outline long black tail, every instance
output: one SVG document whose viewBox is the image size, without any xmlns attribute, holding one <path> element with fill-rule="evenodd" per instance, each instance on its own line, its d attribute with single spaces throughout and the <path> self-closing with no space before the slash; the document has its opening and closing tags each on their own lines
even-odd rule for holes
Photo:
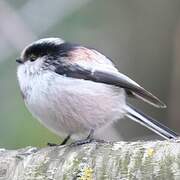
<svg viewBox="0 0 180 180">
<path fill-rule="evenodd" d="M 136 122 L 148 128 L 158 134 L 166 139 L 176 139 L 179 135 L 164 125 L 152 118 L 146 115 L 135 108 L 131 105 L 127 105 L 126 111 L 127 109 L 127 114 L 126 116 L 130 118 Z"/>
</svg>

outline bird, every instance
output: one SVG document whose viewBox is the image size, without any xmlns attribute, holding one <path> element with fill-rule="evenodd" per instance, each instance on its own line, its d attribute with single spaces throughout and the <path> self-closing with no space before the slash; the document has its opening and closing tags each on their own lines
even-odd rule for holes
<svg viewBox="0 0 180 180">
<path fill-rule="evenodd" d="M 66 139 L 60 144 L 64 144 L 72 137 L 84 137 L 76 141 L 80 144 L 92 142 L 94 138 L 94 133 L 107 125 L 115 122 L 122 118 L 127 117 L 153 131 L 165 139 L 176 139 L 178 134 L 164 125 L 134 107 L 127 102 L 127 97 L 135 98 L 144 101 L 157 108 L 166 108 L 165 104 L 150 92 L 146 90 L 137 83 L 124 74 L 120 73 L 111 60 L 104 55 L 93 48 L 86 47 L 79 44 L 71 43 L 67 42 L 60 38 L 56 37 L 50 37 L 37 40 L 26 46 L 21 53 L 20 58 L 16 59 L 18 64 L 17 69 L 17 76 L 21 93 L 26 106 L 33 116 L 39 120 L 43 125 L 56 134 Z"/>
</svg>

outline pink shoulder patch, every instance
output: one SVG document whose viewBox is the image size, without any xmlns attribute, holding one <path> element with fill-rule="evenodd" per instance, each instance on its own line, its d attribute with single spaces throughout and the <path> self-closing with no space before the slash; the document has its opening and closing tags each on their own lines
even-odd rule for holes
<svg viewBox="0 0 180 180">
<path fill-rule="evenodd" d="M 80 47 L 70 52 L 69 53 L 69 57 L 72 62 L 83 61 L 95 61 L 102 57 L 99 54 L 101 53 L 95 53 L 97 52 L 84 47 Z"/>
</svg>

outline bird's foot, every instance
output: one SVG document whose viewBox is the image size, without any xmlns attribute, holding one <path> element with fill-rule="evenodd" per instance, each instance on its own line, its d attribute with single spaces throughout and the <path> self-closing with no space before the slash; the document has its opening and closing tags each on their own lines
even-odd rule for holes
<svg viewBox="0 0 180 180">
<path fill-rule="evenodd" d="M 59 146 L 59 144 L 51 143 L 48 142 L 47 145 L 48 146 L 50 147 Z"/>
<path fill-rule="evenodd" d="M 49 143 L 46 144 L 51 147 L 54 146 L 60 146 L 65 145 L 70 138 L 71 135 L 69 135 L 60 143 L 62 144 Z"/>
<path fill-rule="evenodd" d="M 85 139 L 78 140 L 76 141 L 71 143 L 70 145 L 71 147 L 78 146 L 90 143 L 95 142 L 103 143 L 106 141 L 103 140 L 91 138 L 87 138 Z"/>
<path fill-rule="evenodd" d="M 77 146 L 90 143 L 94 140 L 93 139 L 87 138 L 85 139 L 78 140 L 76 141 L 71 143 L 70 146 Z"/>
</svg>

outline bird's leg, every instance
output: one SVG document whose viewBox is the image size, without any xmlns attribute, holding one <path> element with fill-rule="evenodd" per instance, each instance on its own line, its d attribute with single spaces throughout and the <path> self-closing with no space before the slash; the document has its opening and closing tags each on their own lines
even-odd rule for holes
<svg viewBox="0 0 180 180">
<path fill-rule="evenodd" d="M 106 142 L 104 140 L 100 140 L 96 139 L 93 138 L 94 133 L 94 129 L 91 129 L 88 135 L 85 139 L 79 140 L 76 141 L 70 144 L 70 146 L 77 146 L 90 143 L 94 141 L 95 142 L 102 142 L 100 143 Z"/>
<path fill-rule="evenodd" d="M 49 143 L 46 144 L 49 146 L 58 146 L 65 145 L 70 138 L 72 136 L 70 134 L 60 143 L 62 144 Z"/>
<path fill-rule="evenodd" d="M 93 139 L 94 129 L 91 129 L 88 135 L 85 139 L 78 140 L 70 144 L 70 146 L 76 146 L 85 144 L 90 143 L 94 140 Z"/>
<path fill-rule="evenodd" d="M 88 139 L 93 140 L 94 130 L 95 129 L 91 129 L 86 139 Z"/>
<path fill-rule="evenodd" d="M 72 136 L 69 134 L 61 143 L 60 145 L 65 145 L 70 138 Z"/>
</svg>

